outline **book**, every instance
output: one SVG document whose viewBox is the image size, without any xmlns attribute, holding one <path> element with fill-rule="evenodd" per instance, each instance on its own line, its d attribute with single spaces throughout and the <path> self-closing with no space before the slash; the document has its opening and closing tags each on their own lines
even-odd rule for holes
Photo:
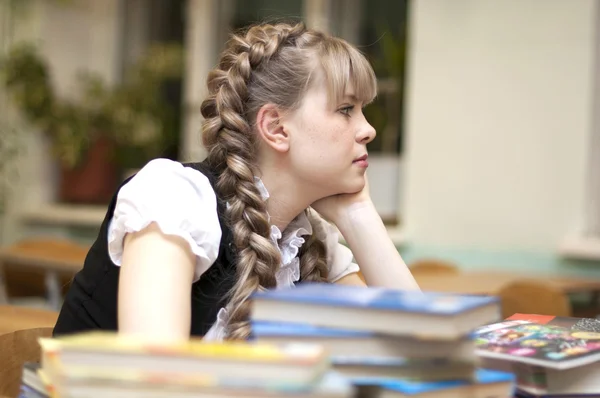
<svg viewBox="0 0 600 398">
<path fill-rule="evenodd" d="M 476 327 L 500 320 L 499 303 L 497 297 L 455 295 L 439 293 L 427 293 L 331 284 L 304 283 L 294 288 L 280 289 L 255 293 L 252 297 L 251 318 L 256 321 L 296 322 L 336 328 L 375 332 L 384 334 L 414 336 L 425 339 L 450 340 L 461 338 L 468 334 Z"/>
<path fill-rule="evenodd" d="M 43 393 L 32 387 L 25 384 L 21 384 L 17 398 L 49 398 L 49 394 Z"/>
<path fill-rule="evenodd" d="M 43 396 L 48 396 L 48 392 L 43 381 L 40 377 L 39 372 L 41 368 L 40 364 L 36 362 L 26 362 L 23 364 L 21 380 L 22 388 L 21 395 L 35 396 L 35 394 Z"/>
<path fill-rule="evenodd" d="M 475 346 L 472 336 L 469 335 L 459 339 L 450 341 L 425 339 L 409 336 L 396 336 L 364 331 L 323 327 L 308 324 L 285 322 L 271 322 L 251 321 L 252 339 L 258 342 L 269 344 L 285 344 L 291 341 L 303 343 L 316 343 L 323 346 L 331 357 L 392 359 L 401 358 L 451 358 L 456 361 L 475 362 Z"/>
<path fill-rule="evenodd" d="M 293 385 L 263 386 L 258 385 L 252 386 L 238 384 L 233 380 L 212 383 L 203 381 L 194 384 L 190 383 L 164 383 L 160 380 L 156 379 L 151 380 L 147 379 L 141 380 L 129 374 L 112 376 L 103 378 L 94 372 L 89 374 L 81 373 L 77 376 L 63 379 L 56 389 L 58 397 L 86 397 L 90 398 L 115 397 L 125 398 L 150 397 L 190 398 L 203 397 L 227 398 L 231 397 L 250 398 L 282 398 L 286 397 L 303 398 L 353 398 L 354 388 L 348 379 L 334 372 L 327 372 L 314 385 L 301 387 Z"/>
<path fill-rule="evenodd" d="M 407 397 L 424 398 L 505 398 L 513 396 L 515 377 L 510 373 L 485 369 L 478 369 L 475 374 L 473 380 L 457 380 L 430 382 L 407 380 L 375 380 L 367 378 L 352 380 L 358 386 L 370 388 L 368 395 L 375 398 L 403 398 Z"/>
<path fill-rule="evenodd" d="M 481 357 L 517 362 L 542 367 L 561 370 L 568 369 L 600 361 L 600 321 L 593 319 L 562 317 L 554 317 L 520 314 L 516 314 L 502 322 L 478 328 L 475 332 L 476 353 Z"/>
<path fill-rule="evenodd" d="M 459 362 L 448 359 L 435 358 L 431 359 L 409 359 L 403 358 L 391 359 L 344 357 L 332 357 L 332 366 L 334 370 L 350 378 L 367 377 L 386 379 L 410 379 L 422 381 L 463 380 L 469 380 L 473 379 L 476 368 L 474 362 Z"/>
<path fill-rule="evenodd" d="M 600 392 L 600 320 L 584 318 L 563 317 L 529 314 L 515 314 L 504 321 L 479 328 L 476 332 L 476 354 L 482 358 L 483 365 L 495 369 L 514 372 L 517 378 L 517 384 L 520 392 L 536 395 L 581 395 Z"/>
<path fill-rule="evenodd" d="M 242 384 L 246 383 L 250 385 L 269 383 L 287 385 L 306 385 L 315 383 L 330 366 L 329 357 L 323 348 L 315 344 L 288 344 L 280 346 L 274 346 L 266 344 L 242 342 L 209 342 L 199 339 L 192 339 L 185 342 L 168 344 L 145 342 L 134 337 L 126 336 L 111 332 L 94 331 L 56 338 L 43 338 L 39 340 L 42 350 L 42 367 L 52 381 L 74 372 L 83 372 L 112 375 L 134 371 L 148 379 L 172 379 L 183 384 L 187 378 L 200 382 L 205 379 L 212 383 L 228 380 L 234 380 Z"/>
</svg>

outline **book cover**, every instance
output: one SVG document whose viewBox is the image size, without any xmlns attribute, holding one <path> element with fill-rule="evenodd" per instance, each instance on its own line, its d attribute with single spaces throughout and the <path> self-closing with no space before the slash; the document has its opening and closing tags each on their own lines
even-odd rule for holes
<svg viewBox="0 0 600 398">
<path fill-rule="evenodd" d="M 600 360 L 600 320 L 583 318 L 544 316 L 529 314 L 515 314 L 502 322 L 482 327 L 475 331 L 476 336 L 475 341 L 477 354 L 483 357 L 498 359 L 548 368 L 559 369 L 567 369 L 595 362 Z"/>
<path fill-rule="evenodd" d="M 315 283 L 305 283 L 293 288 L 281 289 L 253 293 L 252 298 L 258 300 L 270 300 L 288 302 L 296 302 L 327 306 L 342 306 L 369 309 L 379 309 L 437 315 L 454 315 L 473 310 L 485 306 L 498 304 L 498 298 L 489 296 L 474 296 L 427 292 L 404 291 L 381 288 Z"/>
<path fill-rule="evenodd" d="M 407 395 L 413 395 L 427 393 L 477 384 L 510 383 L 515 383 L 515 376 L 511 373 L 485 369 L 477 369 L 472 381 L 459 380 L 437 381 L 419 381 L 403 379 L 389 380 L 385 380 L 369 378 L 358 379 L 352 380 L 353 384 L 361 386 L 372 385 L 379 386 L 380 388 L 398 392 Z"/>
</svg>

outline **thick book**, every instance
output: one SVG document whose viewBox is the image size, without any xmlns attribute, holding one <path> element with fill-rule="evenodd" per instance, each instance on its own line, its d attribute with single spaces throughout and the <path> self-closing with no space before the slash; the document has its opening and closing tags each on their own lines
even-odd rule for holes
<svg viewBox="0 0 600 398">
<path fill-rule="evenodd" d="M 73 373 L 111 374 L 133 372 L 149 380 L 153 378 L 176 380 L 183 384 L 188 378 L 198 382 L 203 378 L 213 381 L 237 380 L 241 383 L 254 384 L 270 383 L 292 385 L 306 385 L 318 380 L 329 367 L 330 363 L 328 355 L 322 347 L 316 344 L 291 343 L 279 346 L 238 341 L 210 342 L 199 339 L 193 339 L 179 343 L 153 343 L 111 332 L 94 331 L 56 338 L 43 338 L 39 340 L 42 350 L 42 368 L 51 380 Z"/>
<path fill-rule="evenodd" d="M 464 337 L 477 327 L 500 320 L 500 311 L 498 298 L 486 296 L 471 296 L 409 291 L 318 283 L 306 283 L 296 287 L 253 293 L 251 319 L 257 321 L 297 322 L 336 328 L 375 332 L 394 335 L 406 335 L 432 339 L 455 339 Z"/>
<path fill-rule="evenodd" d="M 195 383 L 191 381 L 180 383 L 175 383 L 165 378 L 156 378 L 150 379 L 137 377 L 127 373 L 102 376 L 96 373 L 82 374 L 62 379 L 55 389 L 57 397 L 76 397 L 99 398 L 109 397 L 132 398 L 146 397 L 151 398 L 189 398 L 202 397 L 225 398 L 237 397 L 242 398 L 279 398 L 283 397 L 306 398 L 353 398 L 355 389 L 348 379 L 335 372 L 327 372 L 311 386 L 302 386 L 281 384 L 277 385 L 247 385 L 233 379 L 219 381 L 199 380 Z"/>
<path fill-rule="evenodd" d="M 430 359 L 409 359 L 405 358 L 391 359 L 344 357 L 334 357 L 332 360 L 332 366 L 334 370 L 352 379 L 354 378 L 369 377 L 385 379 L 409 379 L 423 381 L 464 380 L 469 380 L 473 379 L 476 367 L 474 362 L 459 362 L 449 359 L 436 358 Z"/>
<path fill-rule="evenodd" d="M 252 337 L 254 341 L 270 344 L 284 344 L 291 341 L 303 343 L 316 343 L 323 346 L 331 358 L 341 357 L 348 358 L 372 358 L 385 359 L 408 358 L 450 358 L 455 361 L 472 362 L 476 360 L 474 339 L 469 335 L 461 339 L 448 341 L 441 340 L 421 339 L 410 336 L 396 336 L 364 331 L 358 331 L 317 326 L 304 323 L 251 321 Z"/>
</svg>

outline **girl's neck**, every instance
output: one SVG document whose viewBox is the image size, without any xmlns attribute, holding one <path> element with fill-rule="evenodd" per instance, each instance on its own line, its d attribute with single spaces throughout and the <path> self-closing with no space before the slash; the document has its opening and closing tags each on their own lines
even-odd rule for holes
<svg viewBox="0 0 600 398">
<path fill-rule="evenodd" d="M 259 175 L 269 194 L 269 198 L 267 202 L 267 210 L 270 216 L 270 220 L 271 224 L 277 226 L 282 233 L 289 224 L 295 218 L 315 201 L 303 185 L 297 182 L 283 171 L 270 169 L 263 169 Z"/>
</svg>

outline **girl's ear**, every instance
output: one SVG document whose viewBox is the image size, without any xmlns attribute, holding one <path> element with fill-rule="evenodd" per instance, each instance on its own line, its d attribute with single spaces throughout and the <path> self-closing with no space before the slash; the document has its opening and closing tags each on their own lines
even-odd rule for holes
<svg viewBox="0 0 600 398">
<path fill-rule="evenodd" d="M 256 125 L 258 134 L 267 145 L 278 152 L 287 152 L 289 149 L 289 135 L 284 128 L 283 124 L 281 123 L 282 113 L 276 105 L 272 104 L 265 104 L 258 111 L 256 119 Z"/>
</svg>

